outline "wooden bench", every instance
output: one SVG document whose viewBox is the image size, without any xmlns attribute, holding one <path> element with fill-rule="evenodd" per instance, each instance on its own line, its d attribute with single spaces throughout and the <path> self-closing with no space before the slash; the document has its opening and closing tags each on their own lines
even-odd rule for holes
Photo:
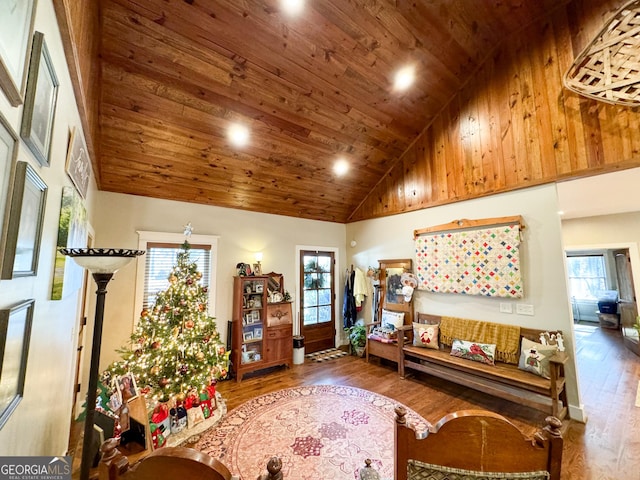
<svg viewBox="0 0 640 480">
<path fill-rule="evenodd" d="M 568 418 L 568 410 L 565 386 L 564 366 L 568 358 L 564 352 L 557 352 L 550 360 L 550 380 L 520 369 L 516 365 L 496 361 L 494 366 L 456 357 L 450 355 L 450 347 L 441 345 L 439 350 L 413 346 L 413 327 L 405 326 L 398 331 L 398 371 L 401 378 L 405 378 L 406 369 L 411 369 L 419 371 L 472 388 L 497 397 L 532 407 L 551 414 L 561 420 Z M 536 342 L 540 342 L 540 334 L 545 333 L 543 330 L 520 328 L 520 336 Z M 418 313 L 418 323 L 439 324 L 443 317 Z M 471 341 L 475 339 L 461 339 Z"/>
<path fill-rule="evenodd" d="M 485 473 L 490 472 L 508 474 L 523 474 L 527 472 L 547 472 L 550 480 L 560 480 L 562 459 L 563 441 L 560 431 L 563 422 L 554 417 L 547 417 L 545 427 L 539 430 L 532 436 L 525 435 L 514 425 L 505 418 L 495 413 L 482 410 L 467 410 L 455 412 L 444 417 L 434 426 L 430 426 L 427 432 L 417 432 L 406 423 L 406 408 L 397 406 L 395 429 L 395 473 L 394 480 L 408 480 L 422 478 L 431 478 L 427 473 L 439 472 L 437 478 L 460 478 L 459 474 L 452 473 L 450 469 L 463 469 L 468 471 Z"/>
</svg>

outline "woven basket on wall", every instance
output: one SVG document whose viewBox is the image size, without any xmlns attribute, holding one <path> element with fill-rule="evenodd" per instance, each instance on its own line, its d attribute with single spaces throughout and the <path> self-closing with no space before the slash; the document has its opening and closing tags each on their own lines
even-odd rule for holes
<svg viewBox="0 0 640 480">
<path fill-rule="evenodd" d="M 593 99 L 619 105 L 634 106 L 640 106 L 640 0 L 634 0 L 620 9 L 594 39 L 576 59 L 571 67 L 564 77 L 564 83 L 567 88 L 577 93 Z"/>
</svg>

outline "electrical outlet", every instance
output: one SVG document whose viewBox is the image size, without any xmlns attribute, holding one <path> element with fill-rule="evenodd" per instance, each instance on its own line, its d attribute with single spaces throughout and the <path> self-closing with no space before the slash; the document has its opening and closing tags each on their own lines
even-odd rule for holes
<svg viewBox="0 0 640 480">
<path fill-rule="evenodd" d="M 517 304 L 516 307 L 516 312 L 517 314 L 533 316 L 534 314 L 534 309 L 533 305 L 529 304 Z"/>
<path fill-rule="evenodd" d="M 513 313 L 512 303 L 500 303 L 500 312 L 503 313 Z"/>
</svg>

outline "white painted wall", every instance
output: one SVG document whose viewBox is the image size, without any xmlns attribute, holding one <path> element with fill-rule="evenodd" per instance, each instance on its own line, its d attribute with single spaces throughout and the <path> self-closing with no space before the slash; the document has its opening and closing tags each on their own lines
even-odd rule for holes
<svg viewBox="0 0 640 480">
<path fill-rule="evenodd" d="M 576 419 L 582 417 L 574 359 L 574 343 L 572 321 L 567 291 L 558 204 L 555 185 L 547 185 L 384 218 L 348 224 L 346 233 L 348 241 L 355 240 L 357 245 L 346 252 L 352 258 L 347 260 L 364 269 L 371 265 L 375 267 L 380 259 L 415 258 L 413 230 L 450 222 L 459 219 L 477 219 L 517 215 L 523 215 L 525 227 L 521 252 L 524 292 L 524 298 L 516 300 L 415 291 L 414 298 L 415 311 L 420 312 L 469 318 L 542 329 L 559 329 L 565 332 L 567 351 L 572 359 L 566 369 L 568 398 L 571 408 L 571 416 Z M 512 303 L 514 313 L 516 304 L 529 304 L 534 306 L 534 316 L 499 313 L 500 302 Z M 365 314 L 370 315 L 370 309 L 365 309 Z"/>
<path fill-rule="evenodd" d="M 284 275 L 286 289 L 294 296 L 296 289 L 296 247 L 300 245 L 310 245 L 337 250 L 339 259 L 345 258 L 345 225 L 249 212 L 245 211 L 103 192 L 98 192 L 94 225 L 96 230 L 96 246 L 128 248 L 138 248 L 138 230 L 182 233 L 185 225 L 191 221 L 195 234 L 219 236 L 219 254 L 217 264 L 216 319 L 222 340 L 226 339 L 227 323 L 232 314 L 233 280 L 238 262 L 254 263 L 254 252 L 263 251 L 262 269 L 264 273 L 275 271 Z M 105 367 L 119 356 L 114 350 L 126 343 L 132 331 L 134 321 L 139 317 L 139 312 L 134 312 L 134 291 L 136 268 L 134 264 L 117 273 L 109 285 L 106 302 L 105 323 L 101 364 Z M 296 313 L 299 309 L 297 298 L 293 306 Z M 338 271 L 343 271 L 345 263 L 337 265 Z"/>
<path fill-rule="evenodd" d="M 60 301 L 49 301 L 57 236 L 62 188 L 72 184 L 65 172 L 65 162 L 70 128 L 81 126 L 53 7 L 51 0 L 38 0 L 34 29 L 43 33 L 60 83 L 53 133 L 50 167 L 41 167 L 24 143 L 20 141 L 18 161 L 28 161 L 48 186 L 48 192 L 37 276 L 0 281 L 0 308 L 5 308 L 26 299 L 35 298 L 35 308 L 26 376 L 24 397 L 0 432 L 0 456 L 17 455 L 60 455 L 67 452 L 75 360 L 78 292 L 71 292 Z M 23 106 L 11 107 L 0 89 L 0 114 L 6 118 L 15 132 L 19 133 L 23 110 Z M 90 185 L 86 206 L 90 216 L 95 187 L 94 181 Z"/>
</svg>

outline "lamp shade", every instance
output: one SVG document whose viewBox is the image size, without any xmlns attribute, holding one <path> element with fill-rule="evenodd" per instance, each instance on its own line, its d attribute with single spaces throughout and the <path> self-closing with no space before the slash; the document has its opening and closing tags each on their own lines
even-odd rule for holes
<svg viewBox="0 0 640 480">
<path fill-rule="evenodd" d="M 92 273 L 114 273 L 127 264 L 134 258 L 145 253 L 145 250 L 116 249 L 112 248 L 63 248 L 59 250 L 63 255 L 72 257 L 77 264 L 87 269 Z"/>
</svg>

